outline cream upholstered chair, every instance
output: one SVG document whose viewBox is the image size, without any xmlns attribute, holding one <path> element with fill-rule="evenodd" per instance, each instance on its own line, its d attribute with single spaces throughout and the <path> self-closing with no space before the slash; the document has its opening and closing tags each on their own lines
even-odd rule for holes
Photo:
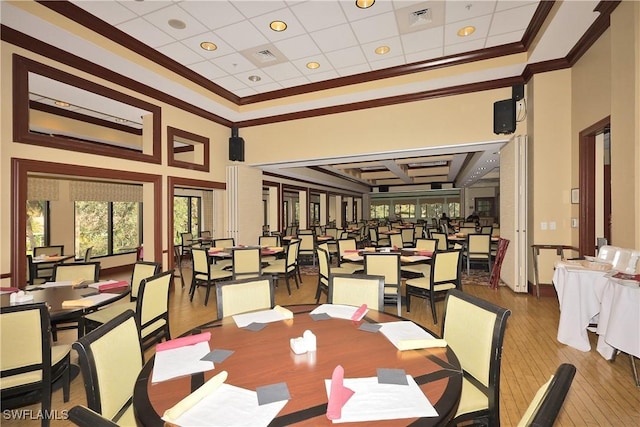
<svg viewBox="0 0 640 427">
<path fill-rule="evenodd" d="M 394 234 L 390 234 L 389 236 L 390 242 L 390 246 L 391 246 L 398 249 L 402 249 L 403 245 L 403 239 L 401 234 L 400 233 L 396 233 Z"/>
<path fill-rule="evenodd" d="M 451 425 L 455 425 L 465 421 L 482 421 L 491 426 L 500 426 L 499 396 L 502 350 L 506 323 L 511 311 L 453 288 L 446 295 L 442 337 L 458 358 L 463 371 L 463 381 L 461 399 Z"/>
<path fill-rule="evenodd" d="M 446 233 L 438 232 L 432 232 L 431 235 L 431 239 L 434 239 L 438 241 L 437 246 L 437 250 L 448 250 L 449 248 L 448 236 Z"/>
<path fill-rule="evenodd" d="M 259 236 L 259 240 L 258 244 L 262 247 L 281 247 L 281 240 L 279 235 L 273 235 L 269 236 Z M 262 256 L 262 261 L 270 263 L 278 259 L 280 254 L 276 255 Z"/>
<path fill-rule="evenodd" d="M 491 272 L 491 267 L 492 263 L 491 256 L 491 236 L 484 234 L 477 234 L 475 233 L 466 235 L 466 242 L 463 254 L 466 261 L 467 269 L 467 274 L 469 274 L 471 262 L 482 262 L 487 264 L 488 271 Z"/>
<path fill-rule="evenodd" d="M 414 240 L 425 238 L 425 233 L 424 235 L 425 227 L 425 226 L 421 224 L 419 225 L 415 225 L 414 230 Z"/>
<path fill-rule="evenodd" d="M 318 275 L 318 283 L 316 293 L 316 303 L 319 303 L 320 298 L 322 291 L 328 294 L 329 280 L 330 274 L 335 273 L 350 274 L 352 271 L 338 267 L 332 267 L 330 264 L 330 256 L 327 247 L 327 243 L 318 245 L 317 254 L 319 268 Z"/>
<path fill-rule="evenodd" d="M 211 288 L 217 281 L 221 280 L 230 279 L 232 276 L 232 272 L 218 268 L 210 262 L 210 257 L 208 253 L 208 249 L 200 248 L 192 248 L 192 262 L 193 274 L 190 289 L 190 300 L 192 301 L 198 286 L 206 286 L 205 305 L 207 306 Z"/>
<path fill-rule="evenodd" d="M 217 309 L 218 319 L 241 313 L 264 309 L 269 309 L 274 307 L 274 287 L 272 277 L 264 275 L 260 277 L 216 283 Z"/>
<path fill-rule="evenodd" d="M 180 233 L 181 241 L 182 254 L 185 255 L 190 253 L 192 248 L 194 245 L 194 241 L 193 234 L 189 232 Z"/>
<path fill-rule="evenodd" d="M 365 304 L 370 308 L 380 311 L 384 311 L 384 276 L 369 275 L 336 274 L 331 273 L 329 277 L 328 298 L 328 303 L 358 306 Z"/>
<path fill-rule="evenodd" d="M 311 257 L 312 262 L 315 267 L 316 260 L 316 252 L 315 254 L 316 246 L 316 238 L 315 234 L 311 233 L 301 233 L 306 230 L 301 230 L 301 232 L 298 236 L 300 240 L 299 257 Z"/>
<path fill-rule="evenodd" d="M 90 261 L 92 256 L 93 246 L 89 247 L 85 250 L 85 254 L 83 260 L 84 262 L 88 262 Z"/>
<path fill-rule="evenodd" d="M 232 249 L 232 279 L 237 280 L 243 278 L 261 277 L 262 271 L 261 246 L 252 246 L 250 247 L 236 248 Z"/>
<path fill-rule="evenodd" d="M 52 280 L 57 282 L 70 281 L 84 281 L 94 283 L 99 280 L 100 262 L 76 262 L 78 263 L 60 264 L 54 265 Z M 78 329 L 78 319 L 69 320 L 51 321 L 51 331 L 54 341 L 57 341 L 57 334 L 58 330 Z"/>
<path fill-rule="evenodd" d="M 134 311 L 128 310 L 74 342 L 73 347 L 77 352 L 84 383 L 88 408 L 121 426 L 135 426 L 136 422 L 132 402 L 132 395 L 138 375 L 143 365 L 143 356 Z"/>
<path fill-rule="evenodd" d="M 220 238 L 213 240 L 213 246 L 216 248 L 222 249 L 226 251 L 230 251 L 235 245 L 235 238 Z M 215 266 L 219 269 L 230 269 L 232 264 L 232 259 L 220 259 L 213 257 Z"/>
<path fill-rule="evenodd" d="M 99 262 L 76 262 L 78 263 L 58 264 L 54 266 L 52 280 L 57 282 L 66 281 L 74 281 L 79 280 L 94 283 L 99 280 L 100 264 Z"/>
<path fill-rule="evenodd" d="M 64 255 L 64 245 L 53 245 L 49 246 L 33 247 L 33 257 L 36 258 L 42 256 L 59 256 Z M 33 279 L 43 279 L 46 281 L 52 277 L 53 273 L 53 268 L 51 264 L 48 263 L 41 265 L 36 264 L 33 269 L 34 273 Z"/>
<path fill-rule="evenodd" d="M 429 275 L 431 262 L 427 263 L 421 263 L 410 264 L 406 265 L 401 265 L 401 272 L 405 272 L 420 276 L 428 277 Z M 433 239 L 418 238 L 420 239 L 416 239 L 415 245 L 415 249 L 422 252 L 423 251 L 432 254 L 428 256 L 432 256 L 436 249 L 438 241 Z"/>
<path fill-rule="evenodd" d="M 136 310 L 136 300 L 139 294 L 140 285 L 143 279 L 156 275 L 160 270 L 160 263 L 144 261 L 139 261 L 134 264 L 130 285 L 131 288 L 129 301 L 125 303 L 110 304 L 103 308 L 88 314 L 84 316 L 85 326 L 86 330 L 91 330 L 101 325 L 114 318 L 119 314 L 127 310 Z M 177 252 L 179 253 L 179 247 L 176 245 Z"/>
<path fill-rule="evenodd" d="M 415 229 L 413 228 L 402 228 L 401 231 L 401 238 L 403 243 L 403 247 L 413 247 L 415 240 Z"/>
<path fill-rule="evenodd" d="M 35 304 L 19 305 L 0 308 L 0 364 L 1 374 L 0 389 L 2 405 L 2 409 L 10 409 L 16 406 L 20 406 L 20 398 L 35 392 L 41 401 L 41 409 L 47 414 L 51 409 L 51 403 L 52 383 L 59 379 L 63 382 L 63 402 L 69 402 L 70 380 L 70 345 L 51 346 L 50 335 L 50 320 L 48 308 L 44 302 Z M 48 426 L 51 418 L 44 416 L 40 425 Z"/>
<path fill-rule="evenodd" d="M 571 386 L 576 370 L 574 365 L 565 363 L 560 365 L 554 374 L 547 383 L 540 387 L 517 426 L 520 427 L 549 427 L 553 425 L 560 411 Z"/>
<path fill-rule="evenodd" d="M 393 304 L 397 306 L 397 315 L 401 316 L 401 286 L 400 253 L 372 253 L 364 253 L 364 274 L 369 275 L 378 275 L 384 277 L 384 300 L 385 304 Z"/>
<path fill-rule="evenodd" d="M 343 261 L 342 256 L 348 251 L 357 251 L 357 244 L 355 239 L 351 238 L 347 238 L 343 239 L 337 239 L 338 261 L 338 266 L 352 273 L 359 272 L 363 270 L 362 264 Z"/>
<path fill-rule="evenodd" d="M 410 311 L 410 300 L 411 296 L 425 298 L 429 300 L 434 324 L 437 324 L 436 302 L 438 298 L 444 299 L 447 291 L 455 288 L 460 290 L 462 286 L 461 279 L 461 252 L 458 250 L 449 250 L 445 251 L 438 251 L 433 254 L 432 260 L 432 264 L 428 269 L 428 274 L 423 277 L 407 280 L 405 285 L 407 313 Z"/>
<path fill-rule="evenodd" d="M 290 241 L 287 251 L 286 258 L 283 260 L 278 260 L 262 270 L 262 274 L 269 274 L 278 277 L 284 277 L 289 295 L 291 294 L 289 279 L 293 277 L 297 288 L 299 288 L 298 273 L 298 257 L 300 245 L 300 240 L 295 239 Z"/>
<path fill-rule="evenodd" d="M 170 287 L 173 282 L 173 271 L 167 271 L 142 280 L 138 297 L 136 301 L 136 311 L 135 311 L 140 337 L 141 345 L 144 351 L 162 339 L 171 340 L 169 325 L 169 293 Z"/>
</svg>

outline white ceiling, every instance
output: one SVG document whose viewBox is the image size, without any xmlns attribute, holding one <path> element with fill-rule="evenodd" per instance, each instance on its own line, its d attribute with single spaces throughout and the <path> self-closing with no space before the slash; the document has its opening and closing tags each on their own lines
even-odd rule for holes
<svg viewBox="0 0 640 427">
<path fill-rule="evenodd" d="M 441 58 L 521 41 L 540 1 L 483 0 L 479 1 L 432 1 L 378 0 L 370 9 L 357 9 L 354 0 L 258 1 L 185 0 L 179 1 L 148 0 L 144 1 L 73 1 L 76 5 L 241 98 L 296 88 L 313 83 Z M 323 97 L 314 100 L 294 101 L 248 109 L 234 108 L 201 90 L 127 59 L 102 45 L 81 37 L 20 3 L 1 2 L 0 16 L 3 24 L 176 97 L 233 122 L 253 120 L 271 116 L 498 79 L 520 77 L 527 65 L 565 57 L 599 15 L 594 11 L 598 0 L 567 0 L 551 13 L 540 34 L 521 63 L 465 74 L 454 74 L 448 77 Z M 495 168 L 479 170 L 485 162 L 495 163 L 495 155 L 505 138 L 488 143 L 471 144 L 467 147 L 438 147 L 406 153 L 381 153 L 342 159 L 306 159 L 286 164 L 259 165 L 264 169 L 285 174 L 297 167 L 315 166 L 369 185 L 383 183 L 367 178 L 373 174 L 361 174 L 372 166 L 347 168 L 338 164 L 372 161 L 395 175 L 397 182 L 407 182 L 420 174 L 401 159 L 427 157 L 449 155 L 447 174 L 438 173 L 434 182 L 455 180 L 458 185 L 467 185 L 487 174 L 495 180 Z M 274 54 L 276 60 L 261 64 L 251 60 L 253 53 L 266 50 Z M 287 31 L 277 33 L 268 28 L 273 19 L 287 22 Z M 473 25 L 477 30 L 470 36 L 462 38 L 455 33 L 465 25 Z M 198 47 L 204 40 L 218 45 L 217 50 L 210 52 Z M 374 54 L 375 48 L 383 45 L 390 47 L 390 52 L 382 56 Z M 176 19 L 185 24 L 184 29 L 175 29 L 169 23 Z M 310 61 L 318 62 L 320 67 L 312 71 L 305 66 Z M 430 9 L 431 22 L 424 17 L 423 9 Z M 258 76 L 260 81 L 250 81 L 249 76 Z M 407 25 L 412 18 L 417 22 L 412 26 Z M 435 175 L 425 169 L 425 176 Z"/>
</svg>

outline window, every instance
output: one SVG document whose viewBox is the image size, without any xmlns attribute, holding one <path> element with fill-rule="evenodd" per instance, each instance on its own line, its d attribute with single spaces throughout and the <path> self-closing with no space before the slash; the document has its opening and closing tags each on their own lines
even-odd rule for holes
<svg viewBox="0 0 640 427">
<path fill-rule="evenodd" d="M 460 203 L 458 202 L 449 202 L 448 205 L 449 217 L 452 218 L 457 218 L 461 217 L 460 208 Z"/>
<path fill-rule="evenodd" d="M 26 228 L 26 248 L 27 254 L 31 254 L 34 247 L 45 246 L 49 245 L 49 202 L 40 200 L 28 200 L 26 210 L 27 215 Z"/>
<path fill-rule="evenodd" d="M 141 217 L 141 203 L 134 202 L 75 201 L 74 205 L 75 215 L 75 257 L 82 258 L 87 248 L 92 247 L 92 256 L 106 256 L 134 251 L 140 244 L 142 222 Z"/>
<path fill-rule="evenodd" d="M 376 202 L 371 204 L 370 215 L 371 219 L 383 219 L 389 217 L 389 211 L 390 206 L 388 202 Z"/>
<path fill-rule="evenodd" d="M 442 203 L 430 202 L 424 202 L 420 204 L 421 218 L 439 218 L 443 211 L 443 207 Z"/>
<path fill-rule="evenodd" d="M 174 245 L 181 245 L 181 233 L 191 232 L 193 236 L 198 236 L 200 231 L 201 205 L 201 197 L 193 196 L 174 196 L 174 230 L 175 234 L 174 239 Z"/>
<path fill-rule="evenodd" d="M 320 203 L 312 202 L 310 205 L 311 224 L 320 224 Z"/>
<path fill-rule="evenodd" d="M 411 218 L 415 218 L 415 203 L 398 203 L 394 205 L 394 212 L 397 219 L 405 218 L 403 219 Z"/>
</svg>

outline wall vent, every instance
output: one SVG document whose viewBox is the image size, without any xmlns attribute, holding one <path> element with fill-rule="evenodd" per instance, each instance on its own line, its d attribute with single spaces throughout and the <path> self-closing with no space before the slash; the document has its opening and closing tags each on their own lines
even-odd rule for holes
<svg viewBox="0 0 640 427">
<path fill-rule="evenodd" d="M 253 55 L 256 59 L 262 63 L 266 63 L 276 61 L 277 59 L 276 55 L 273 54 L 270 50 L 266 49 L 265 50 L 261 50 L 254 53 Z"/>
</svg>

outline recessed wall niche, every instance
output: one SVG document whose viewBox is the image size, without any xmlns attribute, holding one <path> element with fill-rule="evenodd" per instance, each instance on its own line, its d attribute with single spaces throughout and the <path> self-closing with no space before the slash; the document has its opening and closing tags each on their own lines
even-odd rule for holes
<svg viewBox="0 0 640 427">
<path fill-rule="evenodd" d="M 161 111 L 160 107 L 129 95 L 33 60 L 13 54 L 13 117 L 14 141 L 29 144 L 159 164 L 161 160 Z"/>
<path fill-rule="evenodd" d="M 180 129 L 169 126 L 167 128 L 167 151 L 168 165 L 178 167 L 202 171 L 209 172 L 210 152 L 209 138 Z"/>
</svg>

